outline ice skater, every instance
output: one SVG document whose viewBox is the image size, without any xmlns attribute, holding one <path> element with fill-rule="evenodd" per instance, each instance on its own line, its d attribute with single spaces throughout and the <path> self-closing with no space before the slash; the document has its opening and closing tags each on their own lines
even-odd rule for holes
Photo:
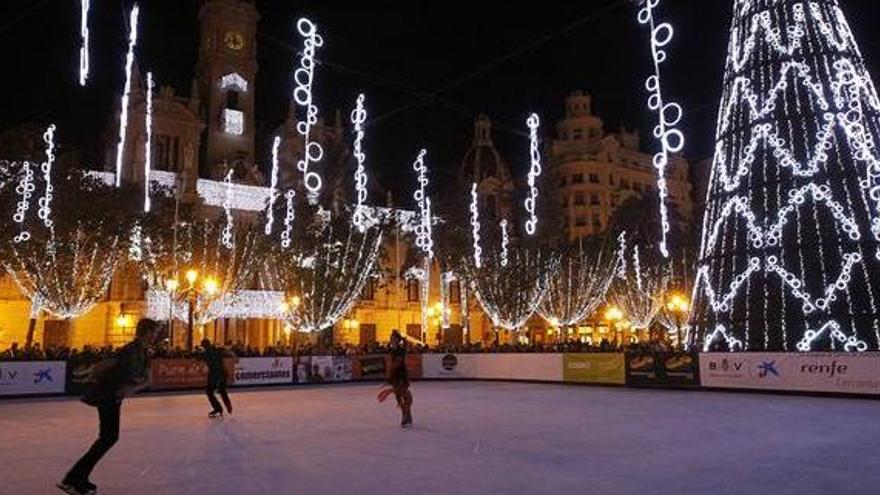
<svg viewBox="0 0 880 495">
<path fill-rule="evenodd" d="M 215 390 L 219 393 L 228 413 L 232 415 L 232 407 L 230 399 L 227 392 L 227 379 L 225 369 L 223 365 L 224 349 L 216 347 L 207 339 L 203 339 L 201 343 L 204 352 L 203 357 L 208 367 L 208 377 L 206 387 L 206 394 L 213 410 L 207 415 L 211 418 L 223 417 L 223 409 L 214 394 Z"/>
<path fill-rule="evenodd" d="M 390 389 L 386 387 L 379 392 L 379 399 L 381 403 L 392 393 L 394 394 L 398 405 L 401 409 L 402 415 L 401 428 L 411 428 L 413 422 L 411 408 L 413 400 L 409 382 L 408 371 L 406 367 L 406 354 L 407 352 L 405 340 L 397 330 L 393 330 L 390 339 L 390 363 L 388 375 L 388 385 L 390 385 Z"/>
<path fill-rule="evenodd" d="M 83 495 L 94 494 L 98 488 L 88 478 L 96 465 L 119 439 L 121 405 L 123 399 L 148 385 L 148 369 L 147 350 L 158 340 L 161 328 L 157 322 L 149 319 L 142 319 L 137 323 L 135 339 L 120 349 L 115 356 L 99 362 L 92 370 L 92 384 L 88 386 L 81 400 L 87 405 L 97 408 L 99 420 L 99 436 L 87 452 L 73 466 L 57 486 L 62 490 L 72 495 Z"/>
</svg>

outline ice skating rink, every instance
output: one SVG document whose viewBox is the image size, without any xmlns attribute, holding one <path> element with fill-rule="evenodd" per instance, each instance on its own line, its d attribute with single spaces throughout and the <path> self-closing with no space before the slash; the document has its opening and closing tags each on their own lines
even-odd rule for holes
<svg viewBox="0 0 880 495">
<path fill-rule="evenodd" d="M 92 474 L 101 494 L 153 495 L 280 494 L 517 494 L 768 494 L 880 494 L 880 401 L 698 392 L 656 391 L 552 385 L 475 382 L 418 382 L 413 385 L 415 430 L 401 431 L 396 408 L 376 402 L 377 384 L 362 384 L 232 391 L 236 415 L 220 420 L 207 420 L 208 404 L 203 395 L 148 395 L 131 399 L 124 404 L 121 440 Z M 96 436 L 96 411 L 72 399 L 0 401 L 0 444 L 3 448 L 2 493 L 11 495 L 60 493 L 53 485 Z"/>
</svg>

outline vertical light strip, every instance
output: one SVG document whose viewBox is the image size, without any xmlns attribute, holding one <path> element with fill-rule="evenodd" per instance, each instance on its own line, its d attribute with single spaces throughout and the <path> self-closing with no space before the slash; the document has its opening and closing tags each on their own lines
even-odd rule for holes
<svg viewBox="0 0 880 495">
<path fill-rule="evenodd" d="M 367 117 L 367 111 L 365 110 L 364 103 L 365 98 L 364 94 L 359 94 L 355 110 L 351 113 L 351 121 L 354 127 L 355 137 L 353 148 L 353 154 L 357 162 L 357 165 L 354 178 L 357 203 L 355 209 L 353 217 L 353 223 L 362 234 L 368 225 L 364 204 L 367 199 L 367 178 L 364 165 L 366 156 L 363 150 L 363 139 L 365 134 L 364 127 Z"/>
<path fill-rule="evenodd" d="M 508 228 L 508 221 L 505 219 L 500 222 L 501 234 L 501 255 L 500 262 L 502 267 L 507 267 L 508 263 L 508 252 L 509 236 L 507 226 Z"/>
<path fill-rule="evenodd" d="M 478 188 L 477 183 L 472 183 L 471 194 L 471 201 L 470 205 L 473 248 L 473 258 L 475 267 L 478 269 L 482 268 L 482 249 L 480 245 L 480 232 L 479 209 Z"/>
<path fill-rule="evenodd" d="M 297 167 L 303 174 L 304 185 L 308 193 L 308 198 L 311 203 L 316 203 L 322 187 L 322 177 L 317 173 L 310 170 L 310 164 L 318 162 L 322 159 L 324 151 L 319 143 L 311 140 L 311 127 L 317 123 L 318 117 L 318 108 L 314 103 L 312 89 L 314 79 L 315 59 L 316 48 L 323 46 L 323 39 L 317 32 L 317 26 L 311 21 L 302 17 L 297 23 L 298 32 L 304 39 L 304 46 L 300 60 L 300 66 L 294 73 L 294 80 L 296 85 L 293 95 L 295 103 L 304 109 L 304 118 L 296 124 L 297 131 L 303 136 L 304 141 L 303 156 L 298 162 Z"/>
<path fill-rule="evenodd" d="M 127 133 L 128 121 L 128 111 L 131 87 L 132 83 L 132 73 L 134 61 L 134 52 L 137 42 L 137 33 L 138 25 L 139 7 L 136 3 L 130 12 L 129 41 L 128 50 L 126 58 L 125 71 L 126 77 L 121 104 L 119 134 L 119 141 L 117 146 L 115 186 L 120 188 L 122 180 L 122 171 L 125 143 Z"/>
<path fill-rule="evenodd" d="M 525 223 L 525 230 L 528 235 L 534 235 L 537 229 L 538 219 L 536 215 L 536 210 L 538 194 L 537 179 L 542 172 L 538 135 L 538 129 L 540 125 L 540 120 L 538 114 L 532 113 L 527 120 L 527 124 L 530 130 L 530 152 L 531 166 L 528 175 L 529 194 L 525 201 L 525 209 L 529 216 Z"/>
<path fill-rule="evenodd" d="M 152 150 L 153 120 L 153 95 L 154 83 L 152 71 L 147 73 L 147 87 L 145 121 L 146 135 L 145 152 L 144 175 L 144 212 L 150 212 L 151 208 L 150 188 L 151 184 Z"/>
<path fill-rule="evenodd" d="M 41 165 L 45 186 L 44 197 L 38 200 L 39 207 L 38 212 L 38 218 L 42 220 L 45 227 L 50 228 L 54 225 L 51 219 L 51 205 L 54 189 L 52 183 L 52 172 L 55 159 L 55 150 L 56 146 L 54 141 L 56 126 L 52 123 L 44 133 L 43 138 L 46 145 L 45 153 L 46 155 L 46 161 Z"/>
<path fill-rule="evenodd" d="M 88 20 L 90 7 L 90 0 L 80 0 L 81 4 L 81 43 L 80 56 L 79 79 L 79 84 L 84 87 L 87 83 L 90 70 L 90 55 L 89 51 L 90 35 L 88 24 Z"/>
<path fill-rule="evenodd" d="M 278 183 L 279 163 L 279 149 L 281 141 L 280 136 L 275 136 L 273 141 L 272 152 L 272 164 L 269 195 L 267 207 L 265 231 L 265 235 L 271 235 L 274 221 L 274 206 L 276 202 L 278 194 L 277 187 Z"/>
<path fill-rule="evenodd" d="M 653 164 L 657 174 L 657 185 L 661 222 L 660 251 L 664 258 L 670 257 L 666 238 L 670 228 L 667 202 L 668 194 L 668 185 L 666 175 L 666 169 L 669 164 L 671 154 L 678 153 L 683 149 L 685 141 L 683 133 L 676 127 L 681 120 L 683 112 L 681 106 L 676 103 L 664 103 L 661 81 L 661 64 L 668 58 L 664 48 L 674 38 L 674 30 L 671 24 L 665 23 L 656 24 L 653 11 L 661 0 L 646 0 L 638 13 L 638 23 L 649 25 L 651 32 L 651 49 L 654 66 L 654 73 L 646 79 L 645 87 L 650 94 L 647 107 L 658 114 L 658 122 L 653 131 L 654 137 L 658 139 L 661 145 L 661 151 L 654 155 Z"/>
</svg>

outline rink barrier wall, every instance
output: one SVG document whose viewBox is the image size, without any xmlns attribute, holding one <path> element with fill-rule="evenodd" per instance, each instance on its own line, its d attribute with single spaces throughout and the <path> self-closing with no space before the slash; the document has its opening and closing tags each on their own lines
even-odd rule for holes
<svg viewBox="0 0 880 495">
<path fill-rule="evenodd" d="M 676 388 L 869 397 L 880 398 L 880 353 L 704 353 L 699 355 L 679 353 L 651 354 L 589 353 L 455 354 L 409 354 L 406 363 L 412 380 L 491 380 L 604 385 L 638 387 Z M 361 356 L 323 356 L 228 358 L 224 362 L 230 387 L 274 386 L 301 383 L 336 383 L 366 380 L 383 381 L 389 368 L 389 357 L 384 355 Z M 71 395 L 81 395 L 88 385 L 93 363 L 54 361 L 0 361 L 0 397 Z M 203 389 L 207 380 L 207 368 L 202 361 L 194 359 L 153 359 L 151 369 L 151 391 Z"/>
</svg>

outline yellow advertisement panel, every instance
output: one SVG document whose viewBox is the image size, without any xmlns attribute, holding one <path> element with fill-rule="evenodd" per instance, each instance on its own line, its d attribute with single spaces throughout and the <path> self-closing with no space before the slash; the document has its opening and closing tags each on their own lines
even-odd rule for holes
<svg viewBox="0 0 880 495">
<path fill-rule="evenodd" d="M 565 353 L 563 357 L 563 378 L 564 382 L 611 384 L 623 385 L 625 381 L 625 363 L 623 354 L 615 353 Z"/>
</svg>

